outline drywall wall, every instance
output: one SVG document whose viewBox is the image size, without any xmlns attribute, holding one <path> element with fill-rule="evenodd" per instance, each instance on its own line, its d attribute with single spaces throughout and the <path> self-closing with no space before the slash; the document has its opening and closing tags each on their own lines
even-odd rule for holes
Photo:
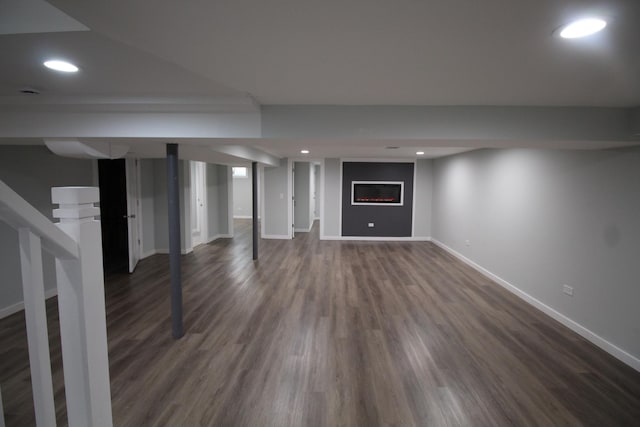
<svg viewBox="0 0 640 427">
<path fill-rule="evenodd" d="M 584 328 L 583 335 L 595 334 L 591 339 L 605 347 L 614 354 L 639 368 L 640 350 L 640 265 L 638 261 L 640 236 L 640 148 L 602 151 L 562 151 L 517 149 L 476 151 L 434 160 L 433 237 L 455 251 L 552 309 Z M 573 297 L 562 293 L 563 283 L 575 288 Z"/>
<path fill-rule="evenodd" d="M 143 222 L 143 256 L 148 256 L 158 252 L 163 253 L 168 252 L 167 186 L 166 165 L 166 159 L 147 159 L 141 161 L 142 214 Z M 205 168 L 207 200 L 208 207 L 207 218 L 207 235 L 204 240 L 208 242 L 219 237 L 226 237 L 232 235 L 229 225 L 229 218 L 230 168 L 220 165 L 206 164 Z M 181 183 L 180 195 L 181 203 L 181 247 L 183 254 L 191 251 L 190 228 L 190 203 L 185 204 L 185 200 L 190 201 L 190 169 L 188 161 L 180 160 L 179 169 Z"/>
<path fill-rule="evenodd" d="M 314 172 L 313 185 L 313 201 L 314 199 L 313 208 L 313 219 L 319 219 L 320 217 L 321 200 L 320 196 L 321 184 L 320 182 L 321 178 L 321 170 L 320 165 L 314 165 L 313 168 Z"/>
<path fill-rule="evenodd" d="M 168 223 L 167 174 L 167 165 L 165 159 L 153 159 L 153 166 L 154 211 L 155 212 L 154 225 L 154 236 L 156 251 L 162 253 L 168 253 L 169 248 Z M 190 207 L 190 170 L 188 161 L 183 160 L 179 160 L 180 200 L 181 249 L 183 253 L 189 252 L 192 248 L 191 244 Z"/>
<path fill-rule="evenodd" d="M 557 146 L 587 148 L 619 146 L 637 144 L 638 138 L 632 136 L 631 108 L 569 107 L 453 106 L 313 106 L 262 105 L 262 138 L 301 139 L 354 139 L 360 141 L 364 138 L 395 140 L 412 140 L 421 139 L 435 147 L 459 147 L 463 140 L 466 147 L 498 147 L 531 146 L 533 140 L 539 146 L 553 147 Z"/>
<path fill-rule="evenodd" d="M 294 177 L 294 194 L 295 198 L 294 215 L 294 228 L 296 232 L 308 232 L 312 222 L 312 218 L 310 215 L 311 195 L 310 191 L 311 181 L 311 166 L 309 162 L 295 162 L 294 165 L 295 170 Z"/>
<path fill-rule="evenodd" d="M 250 218 L 252 215 L 252 168 L 247 166 L 247 177 L 233 177 L 233 216 L 236 218 Z"/>
<path fill-rule="evenodd" d="M 431 237 L 432 193 L 433 193 L 433 161 L 430 159 L 422 159 L 416 161 L 414 193 L 414 204 L 415 208 L 414 217 L 414 237 L 421 237 L 426 238 Z"/>
<path fill-rule="evenodd" d="M 371 162 L 343 162 L 342 181 L 342 236 L 394 237 L 410 237 L 412 232 L 414 163 L 393 163 Z M 381 205 L 352 205 L 352 181 L 381 181 L 404 182 L 404 189 L 403 204 L 399 206 Z"/>
<path fill-rule="evenodd" d="M 51 202 L 51 187 L 60 186 L 93 186 L 94 161 L 65 158 L 55 155 L 43 146 L 4 146 L 0 147 L 0 179 L 48 218 L 52 219 L 52 211 L 55 206 Z M 23 300 L 17 232 L 0 220 L 0 268 L 1 274 L 0 297 L 0 317 L 22 309 Z M 54 259 L 47 253 L 43 251 L 43 271 L 45 288 L 49 295 L 55 290 L 55 272 Z"/>
<path fill-rule="evenodd" d="M 341 181 L 340 160 L 328 158 L 324 160 L 324 171 L 321 207 L 322 211 L 321 232 L 321 237 L 336 237 L 340 236 L 340 213 L 341 209 L 340 188 Z"/>
<path fill-rule="evenodd" d="M 228 237 L 232 234 L 232 230 L 229 230 L 229 182 L 230 168 L 222 165 L 206 164 L 206 184 L 208 211 L 207 216 L 208 225 L 207 230 L 208 234 L 206 240 L 208 242 L 220 237 Z"/>
<path fill-rule="evenodd" d="M 141 212 L 142 258 L 155 254 L 156 249 L 155 234 L 154 179 L 154 160 L 146 159 L 139 160 L 140 170 L 140 184 L 141 192 L 140 196 Z"/>
<path fill-rule="evenodd" d="M 289 210 L 289 202 L 291 195 L 288 159 L 285 158 L 280 160 L 280 166 L 276 167 L 264 167 L 264 208 L 263 229 L 262 238 L 268 238 L 272 237 L 279 238 L 286 238 L 290 236 L 291 218 Z"/>
</svg>

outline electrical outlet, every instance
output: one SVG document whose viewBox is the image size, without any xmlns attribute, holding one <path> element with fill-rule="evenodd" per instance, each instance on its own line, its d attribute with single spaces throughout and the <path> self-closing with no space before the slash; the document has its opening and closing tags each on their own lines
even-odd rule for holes
<svg viewBox="0 0 640 427">
<path fill-rule="evenodd" d="M 467 247 L 471 246 L 471 241 L 469 240 L 465 240 L 465 244 Z"/>
<path fill-rule="evenodd" d="M 370 228 L 374 228 L 374 224 L 375 223 L 371 222 L 369 224 L 368 222 L 368 227 Z"/>
<path fill-rule="evenodd" d="M 568 285 L 564 284 L 562 286 L 562 292 L 567 295 L 572 296 L 573 296 L 573 294 L 574 288 Z"/>
</svg>

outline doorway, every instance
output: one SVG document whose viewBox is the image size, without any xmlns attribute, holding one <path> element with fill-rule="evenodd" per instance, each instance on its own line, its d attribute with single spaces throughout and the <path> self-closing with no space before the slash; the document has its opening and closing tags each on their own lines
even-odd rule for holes
<svg viewBox="0 0 640 427">
<path fill-rule="evenodd" d="M 123 273 L 128 271 L 129 250 L 127 199 L 126 168 L 124 158 L 115 160 L 98 160 L 98 170 L 100 201 L 103 257 L 103 267 L 105 276 L 117 273 Z"/>
<path fill-rule="evenodd" d="M 232 196 L 230 202 L 232 213 L 234 236 L 239 236 L 251 232 L 253 215 L 253 173 L 251 164 L 244 166 L 234 166 L 231 168 L 232 172 Z M 260 220 L 261 194 L 261 175 L 259 167 L 256 179 L 257 179 L 258 201 L 258 221 Z"/>
<path fill-rule="evenodd" d="M 106 160 L 100 159 L 98 163 L 98 178 L 100 198 L 103 262 L 104 276 L 118 273 L 133 272 L 140 258 L 140 250 L 141 244 L 140 237 L 139 214 L 140 206 L 139 197 L 140 191 L 139 164 L 137 159 L 126 159 Z"/>
<path fill-rule="evenodd" d="M 205 243 L 207 234 L 207 222 L 206 218 L 207 212 L 206 203 L 207 205 L 206 194 L 206 181 L 205 162 L 191 161 L 190 164 L 191 186 L 191 227 L 192 243 L 193 247 Z"/>
<path fill-rule="evenodd" d="M 314 165 L 310 162 L 303 162 L 295 161 L 293 169 L 293 184 L 292 188 L 293 198 L 293 203 L 294 233 L 307 232 L 311 231 L 315 218 L 315 173 Z"/>
</svg>

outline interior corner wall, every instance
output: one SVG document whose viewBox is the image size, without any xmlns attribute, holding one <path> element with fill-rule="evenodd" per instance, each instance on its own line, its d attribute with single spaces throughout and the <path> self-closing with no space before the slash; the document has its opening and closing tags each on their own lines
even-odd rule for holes
<svg viewBox="0 0 640 427">
<path fill-rule="evenodd" d="M 153 202 L 155 215 L 154 216 L 154 232 L 155 250 L 159 253 L 168 253 L 169 249 L 168 222 L 167 168 L 166 159 L 153 159 L 153 189 L 154 193 Z M 179 189 L 180 207 L 181 249 L 182 253 L 187 253 L 192 249 L 191 242 L 190 207 L 190 173 L 189 162 L 184 160 L 179 160 L 179 168 L 178 172 L 181 185 Z M 143 175 L 143 186 L 145 179 Z"/>
<path fill-rule="evenodd" d="M 229 217 L 228 219 L 229 203 L 227 171 L 228 167 L 214 164 L 206 164 L 206 180 L 207 202 L 208 208 L 207 217 L 208 225 L 207 230 L 208 234 L 206 240 L 208 242 L 220 237 L 227 237 L 231 235 L 229 228 Z"/>
<path fill-rule="evenodd" d="M 510 284 L 518 290 L 577 324 L 574 329 L 579 330 L 601 345 L 638 369 L 640 356 L 640 280 L 640 248 L 640 148 L 601 151 L 564 151 L 515 149 L 474 151 L 434 160 L 433 235 L 435 239 Z M 562 293 L 563 283 L 575 288 L 573 297 Z"/>
<path fill-rule="evenodd" d="M 2 145 L 0 149 L 0 179 L 49 219 L 52 219 L 52 211 L 55 207 L 51 201 L 51 187 L 62 186 L 93 186 L 93 170 L 95 161 L 66 158 L 55 155 L 43 146 L 18 146 Z M 0 289 L 0 318 L 21 309 L 23 300 L 18 237 L 18 232 L 0 220 L 0 270 L 2 274 Z M 45 290 L 49 296 L 55 292 L 55 268 L 54 257 L 43 251 L 43 271 Z"/>
<path fill-rule="evenodd" d="M 415 203 L 414 222 L 414 237 L 427 238 L 431 237 L 432 215 L 433 193 L 433 160 L 429 159 L 421 159 L 416 161 L 416 166 L 414 192 Z"/>
<path fill-rule="evenodd" d="M 224 235 L 233 236 L 234 232 L 233 223 L 232 200 L 233 200 L 232 172 L 232 168 L 229 166 L 225 166 L 219 165 L 217 169 L 218 171 L 218 179 L 220 184 L 219 191 L 219 199 L 225 201 L 223 205 L 221 201 L 219 213 L 219 221 L 220 233 Z"/>
<path fill-rule="evenodd" d="M 295 199 L 294 212 L 294 227 L 296 232 L 306 232 L 309 230 L 312 223 L 312 217 L 310 217 L 311 196 L 310 192 L 311 166 L 310 162 L 295 162 L 294 165 L 295 170 L 294 175 L 294 195 Z"/>
<path fill-rule="evenodd" d="M 322 192 L 323 196 L 320 208 L 322 212 L 322 217 L 321 228 L 323 232 L 320 237 L 340 237 L 340 223 L 341 201 L 340 196 L 341 174 L 340 169 L 341 165 L 340 159 L 332 158 L 327 158 L 324 162 L 324 175 L 322 184 L 323 188 Z"/>
<path fill-rule="evenodd" d="M 233 177 L 233 214 L 235 218 L 250 218 L 252 215 L 252 168 L 247 166 L 247 177 Z"/>
<path fill-rule="evenodd" d="M 179 197 L 181 213 L 180 212 L 181 240 L 181 252 L 184 254 L 192 251 L 193 249 L 191 215 L 191 210 L 192 206 L 191 199 L 192 195 L 191 172 L 191 161 L 185 160 L 179 161 L 179 176 L 182 183 L 179 187 Z"/>
<path fill-rule="evenodd" d="M 264 219 L 264 231 L 263 238 L 288 238 L 290 230 L 289 217 L 290 219 L 289 204 L 290 195 L 289 180 L 289 172 L 288 159 L 285 158 L 280 160 L 280 165 L 277 167 L 264 167 Z"/>
</svg>

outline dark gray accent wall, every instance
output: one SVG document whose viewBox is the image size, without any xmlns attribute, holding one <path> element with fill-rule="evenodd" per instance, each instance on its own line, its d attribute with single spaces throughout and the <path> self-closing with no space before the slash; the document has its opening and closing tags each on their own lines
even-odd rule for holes
<svg viewBox="0 0 640 427">
<path fill-rule="evenodd" d="M 412 236 L 412 220 L 414 163 L 380 163 L 358 162 L 343 162 L 342 192 L 342 236 L 407 237 Z M 404 201 L 403 206 L 351 206 L 351 185 L 352 181 L 404 181 Z M 374 223 L 374 228 L 368 227 L 368 223 Z"/>
</svg>

